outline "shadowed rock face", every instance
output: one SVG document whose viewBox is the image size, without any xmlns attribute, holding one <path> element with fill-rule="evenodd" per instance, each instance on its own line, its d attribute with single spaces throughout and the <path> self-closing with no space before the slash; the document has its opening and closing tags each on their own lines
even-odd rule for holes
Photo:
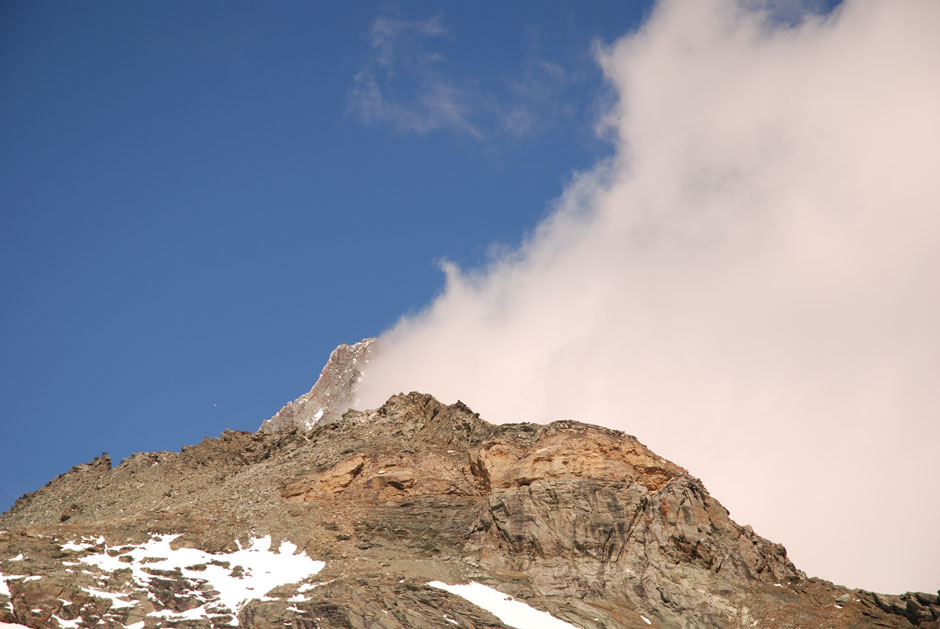
<svg viewBox="0 0 940 629">
<path fill-rule="evenodd" d="M 654 454 L 630 435 L 575 422 L 490 425 L 461 403 L 445 406 L 427 394 L 396 395 L 378 410 L 348 412 L 337 420 L 306 431 L 230 432 L 176 452 L 136 454 L 113 468 L 106 457 L 74 469 L 18 501 L 0 520 L 0 574 L 22 576 L 0 585 L 0 621 L 55 628 L 78 618 L 85 624 L 206 627 L 221 626 L 235 618 L 246 627 L 505 627 L 493 614 L 461 598 L 427 585 L 429 581 L 484 583 L 578 627 L 940 627 L 937 596 L 920 593 L 895 597 L 845 589 L 804 575 L 787 558 L 784 548 L 731 521 L 728 512 L 684 469 Z M 287 540 L 326 567 L 304 584 L 283 584 L 244 603 L 234 614 L 185 618 L 186 609 L 211 608 L 218 593 L 197 576 L 214 568 L 203 565 L 187 570 L 155 570 L 147 586 L 132 582 L 130 570 L 105 572 L 86 562 L 91 553 L 129 559 L 131 548 L 157 533 L 180 534 L 173 546 L 230 554 L 253 538 L 270 534 L 274 547 Z M 91 546 L 78 550 L 64 544 L 84 537 Z M 107 593 L 134 603 L 118 605 Z"/>
<path fill-rule="evenodd" d="M 350 407 L 355 401 L 358 383 L 365 367 L 374 351 L 376 338 L 368 338 L 352 345 L 341 344 L 332 352 L 317 381 L 310 391 L 281 408 L 274 416 L 263 422 L 259 429 L 262 432 L 270 432 L 298 427 L 303 430 L 308 430 L 319 424 L 325 424 L 338 420 Z"/>
</svg>

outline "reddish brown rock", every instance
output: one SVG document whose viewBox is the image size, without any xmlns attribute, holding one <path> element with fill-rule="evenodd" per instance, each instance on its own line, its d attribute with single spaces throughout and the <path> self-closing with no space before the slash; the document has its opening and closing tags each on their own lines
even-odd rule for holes
<svg viewBox="0 0 940 629">
<path fill-rule="evenodd" d="M 62 549 L 63 542 L 102 535 L 111 547 L 143 542 L 154 532 L 182 534 L 173 547 L 195 547 L 211 552 L 231 552 L 252 536 L 271 534 L 275 544 L 289 539 L 312 557 L 326 562 L 317 587 L 299 598 L 296 587 L 284 586 L 248 603 L 238 615 L 244 627 L 442 627 L 445 615 L 464 627 L 502 627 L 497 618 L 464 600 L 426 585 L 430 581 L 485 583 L 579 627 L 940 627 L 940 605 L 935 594 L 875 595 L 808 578 L 789 561 L 783 547 L 732 521 L 727 511 L 684 469 L 654 454 L 634 438 L 612 430 L 567 421 L 544 424 L 489 425 L 463 404 L 446 405 L 425 394 L 394 396 L 378 410 L 349 412 L 337 421 L 304 432 L 296 429 L 255 434 L 230 432 L 176 452 L 137 454 L 114 466 L 104 458 L 76 468 L 20 501 L 0 519 L 0 574 L 42 577 L 6 580 L 11 596 L 0 595 L 0 621 L 45 628 L 81 618 L 84 624 L 206 627 L 231 622 L 231 616 L 171 622 L 147 614 L 159 609 L 190 610 L 213 593 L 171 571 L 158 573 L 146 595 L 134 590 L 134 606 L 120 607 L 88 590 L 130 593 L 127 575 L 77 571 L 73 566 L 83 552 L 102 552 L 103 544 L 79 553 Z"/>
</svg>

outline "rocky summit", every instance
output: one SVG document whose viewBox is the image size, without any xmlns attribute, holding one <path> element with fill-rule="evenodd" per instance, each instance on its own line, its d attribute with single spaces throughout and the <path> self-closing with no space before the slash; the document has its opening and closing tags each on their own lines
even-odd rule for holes
<svg viewBox="0 0 940 629">
<path fill-rule="evenodd" d="M 0 622 L 29 627 L 207 627 L 434 628 L 795 627 L 940 627 L 938 595 L 917 592 L 896 597 L 843 588 L 805 575 L 790 562 L 784 548 L 737 524 L 697 479 L 624 433 L 571 421 L 491 425 L 463 404 L 445 405 L 427 394 L 394 395 L 380 409 L 350 412 L 306 430 L 306 420 L 253 433 L 231 431 L 180 451 L 135 454 L 114 466 L 107 455 L 72 469 L 21 500 L 0 518 Z"/>
<path fill-rule="evenodd" d="M 354 403 L 363 371 L 375 349 L 376 338 L 367 338 L 353 345 L 340 344 L 331 354 L 318 379 L 310 391 L 285 405 L 274 416 L 263 422 L 259 430 L 263 432 L 272 432 L 296 427 L 307 430 L 315 426 L 337 421 Z"/>
</svg>

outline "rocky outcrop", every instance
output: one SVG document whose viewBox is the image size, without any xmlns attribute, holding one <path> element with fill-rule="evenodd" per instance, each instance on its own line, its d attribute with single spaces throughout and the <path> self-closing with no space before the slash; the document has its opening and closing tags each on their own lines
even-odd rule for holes
<svg viewBox="0 0 940 629">
<path fill-rule="evenodd" d="M 877 595 L 808 578 L 790 562 L 783 547 L 734 522 L 698 479 L 621 432 L 574 422 L 490 425 L 461 403 L 446 405 L 425 394 L 395 395 L 378 410 L 348 412 L 338 420 L 306 430 L 296 428 L 268 433 L 229 432 L 178 452 L 137 454 L 112 467 L 109 461 L 80 466 L 18 502 L 0 521 L 0 621 L 39 627 L 110 625 L 210 627 L 238 621 L 244 627 L 505 627 L 496 614 L 428 583 L 482 583 L 576 627 L 940 627 L 940 607 L 934 594 Z M 249 579 L 256 575 L 239 564 L 242 550 L 264 535 L 274 550 L 287 541 L 297 546 L 296 556 L 326 562 L 315 576 L 262 589 L 242 601 L 229 602 L 209 578 Z M 170 547 L 198 559 L 171 570 L 141 550 L 157 536 L 175 535 Z"/>
<path fill-rule="evenodd" d="M 284 406 L 274 416 L 263 422 L 258 431 L 271 432 L 294 428 L 309 430 L 319 424 L 325 424 L 338 420 L 350 407 L 356 399 L 357 385 L 370 358 L 375 349 L 376 338 L 367 338 L 352 345 L 341 344 L 331 354 L 318 379 L 310 391 Z"/>
</svg>

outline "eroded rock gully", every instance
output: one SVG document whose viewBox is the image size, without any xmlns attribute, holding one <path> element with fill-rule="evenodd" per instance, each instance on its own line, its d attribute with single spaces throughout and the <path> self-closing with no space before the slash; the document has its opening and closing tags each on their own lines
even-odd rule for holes
<svg viewBox="0 0 940 629">
<path fill-rule="evenodd" d="M 136 454 L 114 467 L 106 456 L 76 468 L 19 500 L 0 520 L 0 573 L 7 576 L 0 587 L 0 620 L 35 627 L 94 626 L 223 626 L 235 620 L 245 627 L 504 627 L 498 617 L 462 598 L 428 586 L 428 581 L 486 584 L 578 627 L 937 627 L 940 610 L 936 595 L 920 593 L 897 597 L 841 588 L 806 576 L 788 560 L 784 549 L 731 520 L 727 511 L 684 469 L 652 453 L 632 436 L 575 422 L 490 425 L 461 403 L 446 405 L 425 394 L 395 395 L 378 410 L 353 412 L 308 431 L 230 432 L 179 451 Z M 229 560 L 262 536 L 269 536 L 272 550 L 287 541 L 325 566 L 315 576 L 260 592 L 226 615 L 206 575 L 223 565 L 233 579 L 244 577 Z M 221 559 L 173 570 L 131 569 L 132 549 L 160 535 L 174 534 L 172 547 L 218 553 Z M 94 556 L 128 562 L 128 568 L 109 572 L 88 561 Z M 197 615 L 201 609 L 217 609 L 214 615 Z"/>
</svg>

